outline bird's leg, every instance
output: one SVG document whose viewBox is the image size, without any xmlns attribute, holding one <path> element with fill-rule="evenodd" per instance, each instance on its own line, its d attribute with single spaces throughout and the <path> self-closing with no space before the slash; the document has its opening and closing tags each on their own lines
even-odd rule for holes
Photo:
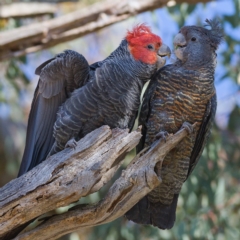
<svg viewBox="0 0 240 240">
<path fill-rule="evenodd" d="M 170 134 L 166 131 L 160 131 L 160 132 L 156 134 L 155 138 L 156 140 L 160 139 L 164 139 L 165 143 L 166 141 L 166 137 Z"/>
<path fill-rule="evenodd" d="M 182 128 L 186 129 L 189 134 L 192 134 L 194 130 L 193 126 L 191 126 L 193 125 L 188 122 L 184 122 L 181 128 L 182 130 Z"/>
<path fill-rule="evenodd" d="M 73 138 L 72 138 L 66 143 L 65 148 L 69 147 L 75 149 L 77 145 L 77 141 Z"/>
</svg>

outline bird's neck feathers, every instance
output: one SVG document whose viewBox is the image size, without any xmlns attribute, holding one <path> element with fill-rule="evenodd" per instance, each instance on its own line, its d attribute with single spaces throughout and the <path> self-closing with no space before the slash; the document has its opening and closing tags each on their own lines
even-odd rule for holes
<svg viewBox="0 0 240 240">
<path fill-rule="evenodd" d="M 198 55 L 197 51 L 189 54 L 186 54 L 186 57 L 181 60 L 177 60 L 177 64 L 189 70 L 194 70 L 202 73 L 206 72 L 210 72 L 214 73 L 216 65 L 216 56 L 217 56 L 215 52 L 209 49 L 209 53 L 205 54 Z"/>
<path fill-rule="evenodd" d="M 104 60 L 101 62 L 104 63 L 115 59 L 119 59 L 121 58 L 130 56 L 130 54 L 127 48 L 127 42 L 124 38 L 120 44 L 118 48 L 117 48 Z"/>
</svg>

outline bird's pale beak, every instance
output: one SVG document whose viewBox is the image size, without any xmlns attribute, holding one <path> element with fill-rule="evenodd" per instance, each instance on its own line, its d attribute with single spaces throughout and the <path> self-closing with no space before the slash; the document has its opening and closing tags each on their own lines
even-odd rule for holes
<svg viewBox="0 0 240 240">
<path fill-rule="evenodd" d="M 169 47 L 167 45 L 163 44 L 162 44 L 158 51 L 158 56 L 159 54 L 158 61 L 158 69 L 164 66 L 166 62 L 165 56 L 166 58 L 166 56 L 170 57 L 171 55 L 171 51 Z"/>
<path fill-rule="evenodd" d="M 175 49 L 180 48 L 181 48 L 185 47 L 187 43 L 185 38 L 183 34 L 182 33 L 178 33 L 175 37 L 173 42 L 174 44 Z"/>
<path fill-rule="evenodd" d="M 173 42 L 174 46 L 174 50 L 175 54 L 178 59 L 183 60 L 184 51 L 187 45 L 187 42 L 183 34 L 182 33 L 178 33 L 175 37 Z"/>
<path fill-rule="evenodd" d="M 171 51 L 169 47 L 167 45 L 163 44 L 162 44 L 160 48 L 159 47 L 158 55 L 162 57 L 168 56 L 169 58 L 171 55 Z"/>
</svg>

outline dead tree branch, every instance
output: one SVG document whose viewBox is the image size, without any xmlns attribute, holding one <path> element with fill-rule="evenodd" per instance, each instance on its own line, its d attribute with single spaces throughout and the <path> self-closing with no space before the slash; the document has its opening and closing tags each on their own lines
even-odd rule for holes
<svg viewBox="0 0 240 240">
<path fill-rule="evenodd" d="M 55 4 L 45 3 L 33 3 L 30 2 L 26 3 L 16 3 L 4 5 L 0 6 L 0 19 L 16 18 L 29 17 L 34 17 L 47 14 L 52 14 L 56 12 L 57 11 L 57 7 Z"/>
<path fill-rule="evenodd" d="M 106 1 L 97 3 L 83 9 L 49 20 L 40 23 L 36 23 L 26 26 L 0 33 L 0 60 L 4 60 L 13 57 L 21 56 L 33 52 L 48 48 L 64 42 L 72 40 L 87 34 L 98 30 L 128 18 L 131 16 L 147 11 L 162 7 L 167 4 L 171 0 L 117 0 L 113 1 L 107 0 Z M 185 0 L 185 2 L 195 3 L 200 2 L 206 2 L 211 0 Z M 181 0 L 176 0 L 176 2 L 184 2 Z"/>
<path fill-rule="evenodd" d="M 109 181 L 119 166 L 126 153 L 136 146 L 140 139 L 141 135 L 139 131 L 129 133 L 125 130 L 115 129 L 112 132 L 106 125 L 89 134 L 78 142 L 78 146 L 75 150 L 67 149 L 53 156 L 21 177 L 13 180 L 0 189 L 0 240 L 13 229 L 45 213 L 58 207 L 65 206 L 76 201 L 80 198 L 98 190 Z M 157 162 L 162 161 L 168 152 L 176 146 L 187 134 L 187 130 L 183 129 L 177 133 L 169 137 L 166 142 L 160 140 L 150 148 L 144 150 L 134 158 L 122 175 L 112 186 L 104 199 L 96 204 L 78 208 L 60 215 L 54 216 L 34 229 L 20 235 L 14 239 L 34 240 L 54 239 L 73 231 L 81 227 L 88 227 L 97 225 L 112 221 L 121 216 L 127 211 L 161 182 L 161 178 L 154 173 L 154 168 Z"/>
<path fill-rule="evenodd" d="M 136 146 L 139 141 L 141 136 L 140 132 L 136 131 L 128 134 L 128 130 L 113 130 L 113 133 L 108 126 L 104 126 L 89 134 L 84 138 L 80 140 L 75 150 L 67 149 L 53 156 L 24 175 L 19 178 L 13 180 L 0 189 L 0 238 L 13 229 L 37 217 L 42 214 L 59 207 L 67 205 L 78 200 L 82 197 L 97 191 L 110 179 L 117 169 L 121 160 L 124 158 L 125 154 Z"/>
</svg>

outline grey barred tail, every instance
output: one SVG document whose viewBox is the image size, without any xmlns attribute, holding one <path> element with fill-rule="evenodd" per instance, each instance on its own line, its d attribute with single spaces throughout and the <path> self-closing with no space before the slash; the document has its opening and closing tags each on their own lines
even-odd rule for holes
<svg viewBox="0 0 240 240">
<path fill-rule="evenodd" d="M 175 221 L 176 215 L 176 210 L 178 198 L 178 194 L 175 194 L 172 203 L 169 205 L 164 205 L 159 202 L 155 203 L 153 203 L 149 201 L 147 196 L 146 196 L 137 203 L 133 208 L 129 210 L 126 214 L 127 219 L 139 224 L 150 224 L 164 230 L 165 229 L 171 229 L 173 226 Z"/>
</svg>

